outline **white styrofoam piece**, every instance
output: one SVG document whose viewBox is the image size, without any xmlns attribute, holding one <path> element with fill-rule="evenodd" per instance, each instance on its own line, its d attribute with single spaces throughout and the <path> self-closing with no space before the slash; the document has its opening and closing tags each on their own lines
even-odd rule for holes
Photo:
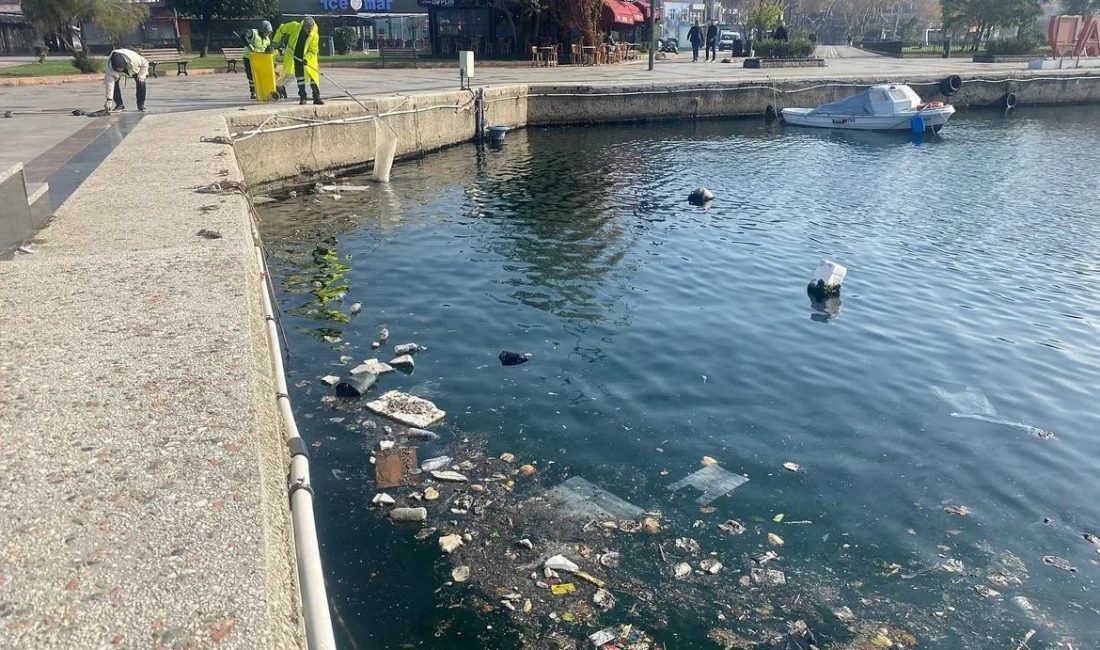
<svg viewBox="0 0 1100 650">
<path fill-rule="evenodd" d="M 839 286 L 845 278 L 847 273 L 847 268 L 829 260 L 822 260 L 815 271 L 811 282 L 815 284 L 820 280 L 824 282 L 825 286 Z"/>
</svg>

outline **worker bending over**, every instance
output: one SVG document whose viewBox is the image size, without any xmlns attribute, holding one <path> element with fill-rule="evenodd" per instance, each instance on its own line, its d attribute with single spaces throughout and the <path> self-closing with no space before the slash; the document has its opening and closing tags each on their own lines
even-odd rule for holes
<svg viewBox="0 0 1100 650">
<path fill-rule="evenodd" d="M 295 21 L 281 24 L 274 36 L 275 43 L 281 43 L 285 40 L 285 48 L 283 62 L 283 72 L 284 76 L 295 75 L 298 87 L 299 103 L 303 105 L 307 103 L 306 87 L 305 83 L 308 78 L 312 90 L 313 104 L 318 105 L 324 104 L 320 96 L 319 81 L 319 31 L 312 16 L 306 16 L 301 22 Z M 285 88 L 280 88 L 280 95 L 286 96 Z"/>
<path fill-rule="evenodd" d="M 261 24 L 258 30 L 249 28 L 244 33 L 245 46 L 244 67 L 248 82 L 251 99 L 256 99 L 255 88 L 250 57 L 252 53 L 263 53 L 271 50 L 272 36 L 272 26 L 270 22 L 265 20 Z"/>
<path fill-rule="evenodd" d="M 105 94 L 106 101 L 103 108 L 108 111 L 124 111 L 125 107 L 120 87 L 121 78 L 126 77 L 136 79 L 136 98 L 138 110 L 144 112 L 146 108 L 146 79 L 148 75 L 149 63 L 146 59 L 132 50 L 124 49 L 116 49 L 109 54 L 104 78 Z"/>
</svg>

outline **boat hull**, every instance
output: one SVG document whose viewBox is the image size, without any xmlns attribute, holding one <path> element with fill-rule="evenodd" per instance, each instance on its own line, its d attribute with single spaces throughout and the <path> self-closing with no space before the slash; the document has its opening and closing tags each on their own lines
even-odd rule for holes
<svg viewBox="0 0 1100 650">
<path fill-rule="evenodd" d="M 786 108 L 782 110 L 781 116 L 785 123 L 798 126 L 851 130 L 880 131 L 912 131 L 912 118 L 920 115 L 926 131 L 938 132 L 948 121 L 955 111 L 951 105 L 940 108 L 933 108 L 917 111 L 909 111 L 886 116 L 861 115 L 857 116 L 843 115 L 813 114 L 813 109 Z"/>
</svg>

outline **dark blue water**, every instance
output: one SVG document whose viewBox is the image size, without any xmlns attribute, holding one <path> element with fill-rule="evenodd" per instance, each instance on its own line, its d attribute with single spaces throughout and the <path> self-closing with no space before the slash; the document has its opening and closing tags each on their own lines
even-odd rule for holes
<svg viewBox="0 0 1100 650">
<path fill-rule="evenodd" d="M 736 539 L 708 533 L 711 550 L 733 554 L 764 549 L 766 532 L 781 534 L 787 576 L 821 614 L 811 625 L 836 626 L 828 611 L 847 604 L 859 618 L 909 628 L 926 648 L 1010 648 L 1030 627 L 1039 631 L 1031 648 L 1100 648 L 1100 554 L 1081 534 L 1100 531 L 1100 309 L 1096 302 L 1100 283 L 1100 108 L 960 114 L 940 137 L 916 144 L 902 136 L 799 130 L 749 120 L 513 132 L 499 151 L 462 145 L 395 168 L 391 185 L 331 198 L 308 195 L 260 207 L 292 356 L 289 367 L 302 434 L 316 443 L 318 514 L 331 593 L 347 647 L 511 647 L 508 618 L 448 607 L 434 592 L 451 571 L 433 544 L 387 524 L 366 506 L 374 491 L 359 414 L 322 403 L 317 377 L 342 370 L 339 357 L 368 358 L 380 324 L 387 324 L 395 341 L 428 345 L 411 376 L 384 376 L 379 387 L 409 390 L 448 410 L 445 431 L 483 437 L 489 451 L 559 464 L 646 508 L 660 508 L 676 536 L 735 517 L 752 528 Z M 665 485 L 697 469 L 704 454 L 752 480 L 702 515 L 691 500 L 670 501 Z M 364 308 L 346 323 L 309 314 L 312 253 L 318 245 L 335 251 L 347 297 L 328 306 L 345 313 L 355 300 Z M 673 615 L 661 638 L 669 648 L 712 647 L 705 630 L 719 625 L 752 639 L 753 621 L 724 622 L 715 609 Z M 822 257 L 849 267 L 840 303 L 813 309 L 804 287 Z M 687 192 L 703 184 L 718 197 L 706 210 L 686 205 Z M 527 365 L 503 369 L 495 357 L 504 349 L 534 354 Z M 1042 564 L 1046 555 L 1067 559 L 1075 573 Z M 963 574 L 933 569 L 952 557 L 964 563 Z M 1001 586 L 989 578 L 998 570 L 1021 579 Z M 966 505 L 967 517 L 947 514 L 944 505 Z M 996 599 L 977 595 L 977 584 L 1002 592 Z M 320 329 L 344 339 L 336 345 L 318 337 Z M 1035 609 L 1028 613 L 1014 597 L 1027 597 Z M 565 628 L 577 640 L 593 630 Z"/>
</svg>

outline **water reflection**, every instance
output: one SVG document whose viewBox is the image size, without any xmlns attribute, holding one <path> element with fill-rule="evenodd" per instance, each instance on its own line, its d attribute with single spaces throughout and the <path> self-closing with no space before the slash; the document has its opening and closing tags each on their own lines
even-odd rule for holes
<svg viewBox="0 0 1100 650">
<path fill-rule="evenodd" d="M 811 314 L 811 319 L 818 322 L 828 322 L 829 320 L 838 316 L 840 312 L 842 302 L 839 295 L 819 298 L 812 295 L 809 297 L 811 309 L 815 312 Z"/>
</svg>

